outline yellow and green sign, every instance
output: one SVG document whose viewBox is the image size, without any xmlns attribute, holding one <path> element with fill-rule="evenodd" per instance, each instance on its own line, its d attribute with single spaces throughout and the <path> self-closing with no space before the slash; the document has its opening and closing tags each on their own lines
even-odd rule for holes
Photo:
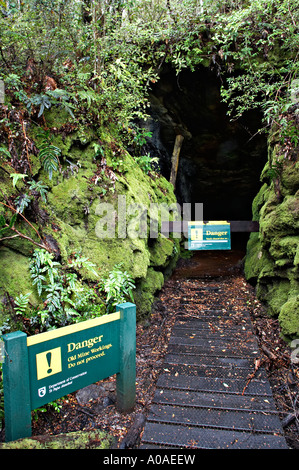
<svg viewBox="0 0 299 470">
<path fill-rule="evenodd" d="M 135 403 L 135 388 L 136 326 L 136 308 L 134 304 L 127 303 L 118 305 L 115 313 L 29 337 L 20 331 L 3 336 L 5 351 L 5 361 L 3 365 L 3 377 L 6 441 L 14 440 L 31 435 L 31 411 L 43 405 L 107 377 L 116 374 L 117 384 L 117 402 L 119 410 L 126 411 L 133 408 Z"/>
<path fill-rule="evenodd" d="M 197 222 L 188 222 L 188 250 L 230 250 L 231 246 L 230 223 L 223 221 L 211 221 L 206 223 L 201 221 Z"/>
</svg>

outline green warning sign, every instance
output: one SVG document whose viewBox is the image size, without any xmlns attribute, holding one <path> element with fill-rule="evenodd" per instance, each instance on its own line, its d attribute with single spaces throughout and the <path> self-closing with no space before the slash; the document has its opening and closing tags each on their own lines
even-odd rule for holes
<svg viewBox="0 0 299 470">
<path fill-rule="evenodd" d="M 116 312 L 99 317 L 35 335 L 29 336 L 20 331 L 3 335 L 3 381 L 5 420 L 5 438 L 7 442 L 31 436 L 31 411 L 61 397 L 111 376 L 116 375 L 117 408 L 121 411 L 130 411 L 135 407 L 136 385 L 136 305 L 127 302 L 116 306 Z"/>
<path fill-rule="evenodd" d="M 119 328 L 120 312 L 115 313 L 84 322 L 54 330 L 27 338 L 32 410 L 44 404 L 92 383 L 118 372 L 119 362 Z"/>
<path fill-rule="evenodd" d="M 193 221 L 195 222 L 188 222 L 188 250 L 230 250 L 231 246 L 230 223 L 226 221 L 212 221 L 206 222 L 198 221 L 200 222 Z"/>
</svg>

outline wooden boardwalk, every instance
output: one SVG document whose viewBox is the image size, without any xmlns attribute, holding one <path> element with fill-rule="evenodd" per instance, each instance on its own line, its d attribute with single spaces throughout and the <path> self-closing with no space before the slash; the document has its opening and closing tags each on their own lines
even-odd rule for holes
<svg viewBox="0 0 299 470">
<path fill-rule="evenodd" d="M 179 309 L 176 314 L 176 319 L 155 394 L 141 440 L 140 449 L 181 449 L 185 448 L 202 449 L 288 449 L 266 373 L 262 366 L 255 370 L 255 365 L 260 355 L 257 341 L 252 329 L 251 320 L 246 308 L 239 309 L 223 308 L 223 289 L 204 284 L 202 288 L 194 281 L 190 284 L 193 288 L 192 300 L 183 298 Z M 212 301 L 203 310 L 197 302 L 208 294 Z"/>
</svg>

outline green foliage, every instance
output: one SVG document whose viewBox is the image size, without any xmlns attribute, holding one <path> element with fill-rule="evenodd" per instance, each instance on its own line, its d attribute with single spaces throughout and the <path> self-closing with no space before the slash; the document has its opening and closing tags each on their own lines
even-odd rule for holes
<svg viewBox="0 0 299 470">
<path fill-rule="evenodd" d="M 0 215 L 0 238 L 7 234 L 7 230 L 8 232 L 13 227 L 15 223 L 17 218 L 17 214 L 15 212 L 7 221 L 3 214 Z"/>
<path fill-rule="evenodd" d="M 53 137 L 50 133 L 50 131 L 45 131 L 39 134 L 41 136 L 42 140 L 38 147 L 39 149 L 39 157 L 43 166 L 45 170 L 48 174 L 50 180 L 52 179 L 53 173 L 57 171 L 59 166 L 59 158 L 61 154 L 61 150 L 56 146 L 52 144 Z"/>
<path fill-rule="evenodd" d="M 15 313 L 25 320 L 27 330 L 36 332 L 37 328 L 41 332 L 94 318 L 108 312 L 114 311 L 115 305 L 125 302 L 129 299 L 134 302 L 133 293 L 135 286 L 132 277 L 125 271 L 121 271 L 121 264 L 115 266 L 108 276 L 99 282 L 98 286 L 105 295 L 106 310 L 103 300 L 99 299 L 95 289 L 84 284 L 79 278 L 77 272 L 87 268 L 96 274 L 93 263 L 79 253 L 73 255 L 66 267 L 55 260 L 52 254 L 42 249 L 36 249 L 33 254 L 29 265 L 32 281 L 32 285 L 36 287 L 38 295 L 42 303 L 38 308 L 33 308 L 30 304 L 30 298 L 31 292 L 19 295 L 15 300 Z"/>
<path fill-rule="evenodd" d="M 269 115 L 283 103 L 287 104 L 290 83 L 295 78 L 298 71 L 298 60 L 296 51 L 299 45 L 298 35 L 294 34 L 298 20 L 298 11 L 294 0 L 285 0 L 281 2 L 265 0 L 256 0 L 249 3 L 242 3 L 240 8 L 232 8 L 230 12 L 216 14 L 212 38 L 218 51 L 214 56 L 214 61 L 219 70 L 225 68 L 231 76 L 227 76 L 222 88 L 222 96 L 229 105 L 229 113 L 236 118 L 240 116 L 249 109 L 264 107 L 266 111 L 265 117 L 269 123 Z"/>
<path fill-rule="evenodd" d="M 10 177 L 13 178 L 13 187 L 16 187 L 16 185 L 20 179 L 23 180 L 28 176 L 25 174 L 12 173 L 11 172 Z"/>
<path fill-rule="evenodd" d="M 159 159 L 154 157 L 151 157 L 149 153 L 146 155 L 144 155 L 139 157 L 135 157 L 135 159 L 142 170 L 147 174 L 151 171 L 153 170 L 153 166 L 154 164 L 158 165 L 159 161 Z"/>
<path fill-rule="evenodd" d="M 42 180 L 35 182 L 37 181 L 32 180 L 31 182 L 30 180 L 29 189 L 31 191 L 37 191 L 40 195 L 42 199 L 46 204 L 47 201 L 47 196 L 48 186 L 44 184 Z"/>
<path fill-rule="evenodd" d="M 122 271 L 121 269 L 122 263 L 115 265 L 113 269 L 109 274 L 106 279 L 102 279 L 99 283 L 99 287 L 106 293 L 107 311 L 113 311 L 114 307 L 118 304 L 123 303 L 128 301 L 128 299 L 134 302 L 133 291 L 135 287 L 134 281 L 127 271 Z"/>
<path fill-rule="evenodd" d="M 26 313 L 28 308 L 29 302 L 29 298 L 31 294 L 31 292 L 30 292 L 26 294 L 25 295 L 21 294 L 15 299 L 15 305 L 14 309 L 16 314 L 24 316 Z"/>
<path fill-rule="evenodd" d="M 36 249 L 33 254 L 30 264 L 30 270 L 33 286 L 36 286 L 38 294 L 43 303 L 44 308 L 32 312 L 31 317 L 31 326 L 43 330 L 51 329 L 98 316 L 104 313 L 103 304 L 97 302 L 96 292 L 91 288 L 83 284 L 79 279 L 77 274 L 74 270 L 80 271 L 83 267 L 91 271 L 96 274 L 93 264 L 86 258 L 77 253 L 65 268 L 58 262 L 54 260 L 53 254 L 41 249 Z"/>
<path fill-rule="evenodd" d="M 11 154 L 10 153 L 6 148 L 0 147 L 0 156 L 1 154 L 5 156 L 3 157 L 10 158 L 11 158 Z"/>
<path fill-rule="evenodd" d="M 52 104 L 50 98 L 45 94 L 36 94 L 31 97 L 26 98 L 26 106 L 29 112 L 31 113 L 33 107 L 39 107 L 38 116 L 39 118 L 43 114 L 45 109 L 47 109 L 51 108 Z"/>
</svg>

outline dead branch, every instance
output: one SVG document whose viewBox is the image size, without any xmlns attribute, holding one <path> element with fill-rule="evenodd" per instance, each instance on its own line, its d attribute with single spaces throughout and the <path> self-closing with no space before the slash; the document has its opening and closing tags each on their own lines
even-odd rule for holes
<svg viewBox="0 0 299 470">
<path fill-rule="evenodd" d="M 274 361 L 277 360 L 277 356 L 264 345 L 262 343 L 261 348 L 266 355 L 272 360 Z"/>
<path fill-rule="evenodd" d="M 260 368 L 265 361 L 264 362 L 261 358 L 257 358 L 256 360 L 255 358 L 255 368 L 253 372 L 253 373 L 248 376 L 247 382 L 242 392 L 242 397 L 244 394 L 246 389 L 251 381 L 254 377 L 259 368 Z"/>
</svg>

